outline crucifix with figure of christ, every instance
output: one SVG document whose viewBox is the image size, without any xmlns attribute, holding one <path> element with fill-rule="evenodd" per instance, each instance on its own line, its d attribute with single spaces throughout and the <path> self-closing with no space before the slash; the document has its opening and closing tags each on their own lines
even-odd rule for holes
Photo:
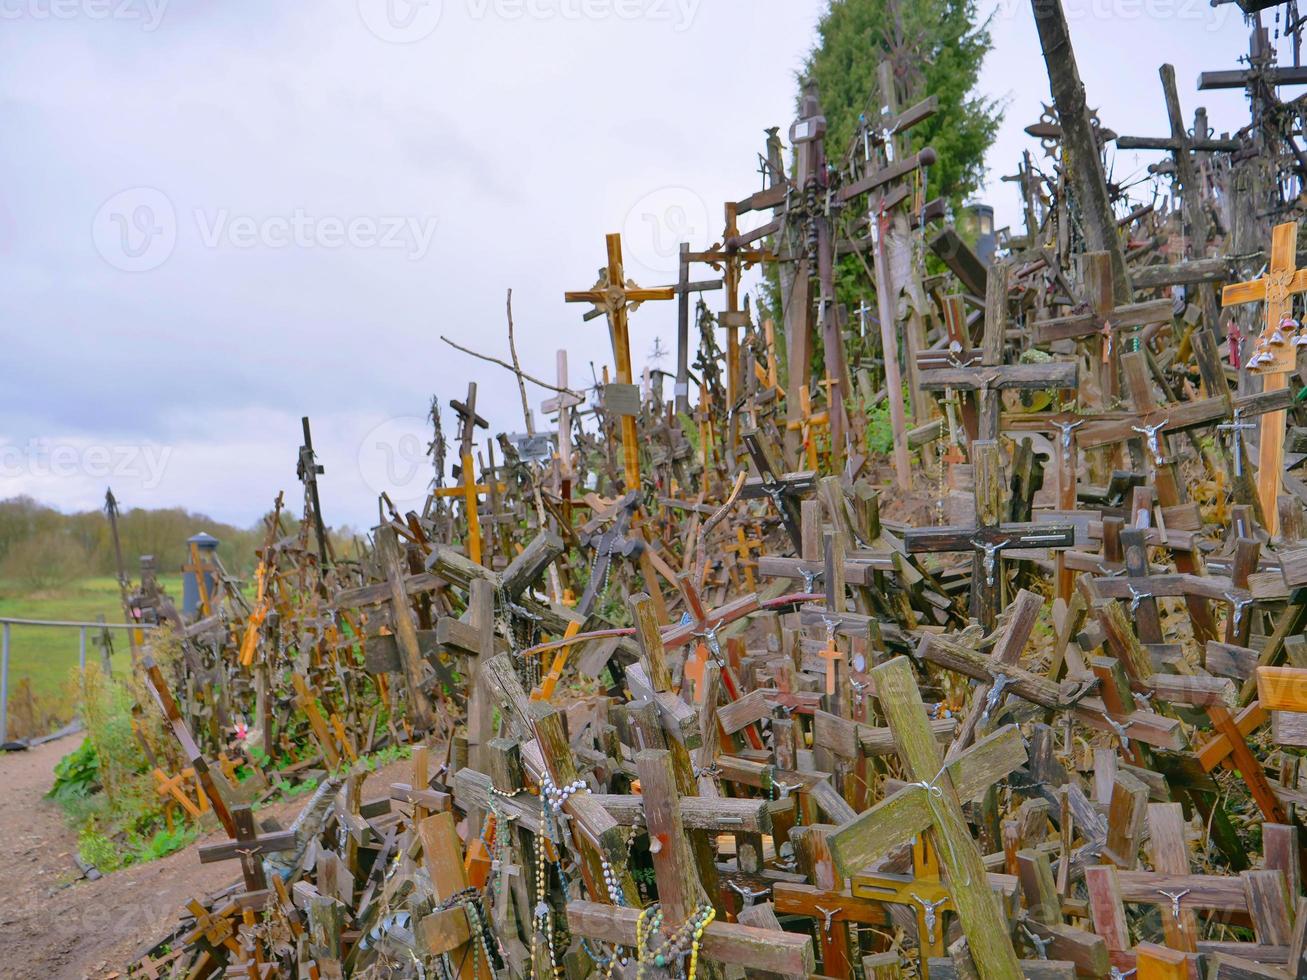
<svg viewBox="0 0 1307 980">
<path fill-rule="evenodd" d="M 608 264 L 591 290 L 565 292 L 565 303 L 590 303 L 607 314 L 618 384 L 630 387 L 633 383 L 628 324 L 629 311 L 646 301 L 670 300 L 675 297 L 675 289 L 671 287 L 643 289 L 625 277 L 620 233 L 606 235 Z M 621 428 L 624 458 L 625 490 L 640 490 L 639 442 L 635 414 L 621 414 Z"/>
<path fill-rule="evenodd" d="M 1272 234 L 1271 256 L 1267 274 L 1256 280 L 1224 286 L 1221 302 L 1222 308 L 1261 300 L 1264 304 L 1265 324 L 1259 347 L 1271 355 L 1271 360 L 1257 365 L 1249 364 L 1250 370 L 1263 376 L 1263 392 L 1275 392 L 1288 386 L 1288 376 L 1294 369 L 1298 348 L 1291 337 L 1281 337 L 1279 344 L 1274 340 L 1282 322 L 1291 316 L 1292 296 L 1307 291 L 1307 269 L 1296 269 L 1297 222 L 1286 222 L 1275 227 Z M 1282 478 L 1285 429 L 1287 413 L 1281 410 L 1263 415 L 1259 434 L 1257 485 L 1265 526 L 1269 534 L 1276 535 L 1279 529 L 1277 498 Z"/>
</svg>

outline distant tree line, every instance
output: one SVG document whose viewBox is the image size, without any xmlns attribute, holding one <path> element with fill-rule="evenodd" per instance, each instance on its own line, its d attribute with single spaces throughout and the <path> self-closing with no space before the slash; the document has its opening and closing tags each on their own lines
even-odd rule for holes
<svg viewBox="0 0 1307 980">
<path fill-rule="evenodd" d="M 0 501 L 0 578 L 32 587 L 46 587 L 82 578 L 116 574 L 113 542 L 108 519 L 103 509 L 66 514 L 24 495 Z M 218 555 L 229 572 L 242 578 L 251 575 L 257 563 L 256 551 L 263 546 L 267 526 L 262 518 L 250 528 L 240 528 L 181 508 L 124 510 L 119 517 L 119 532 L 126 574 L 134 582 L 139 580 L 139 556 L 154 555 L 159 574 L 173 575 L 189 560 L 186 539 L 203 530 L 221 540 Z M 353 533 L 345 529 L 332 535 L 339 554 L 354 554 L 348 543 Z M 283 513 L 283 526 L 292 534 L 298 527 L 298 520 Z"/>
</svg>

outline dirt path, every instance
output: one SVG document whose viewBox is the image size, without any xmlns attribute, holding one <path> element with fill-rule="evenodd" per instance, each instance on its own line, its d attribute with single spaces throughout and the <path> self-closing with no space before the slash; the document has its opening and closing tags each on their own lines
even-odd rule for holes
<svg viewBox="0 0 1307 980">
<path fill-rule="evenodd" d="M 92 882 L 82 878 L 75 862 L 77 839 L 57 805 L 42 798 L 52 784 L 54 763 L 77 746 L 75 738 L 66 738 L 20 753 L 0 754 L 0 825 L 5 831 L 7 860 L 0 861 L 0 932 L 6 943 L 0 959 L 0 978 L 38 978 L 42 980 L 103 978 L 121 974 L 136 951 L 166 934 L 177 922 L 186 902 L 227 886 L 240 875 L 233 864 L 200 864 L 193 846 L 158 861 L 125 869 Z M 406 780 L 411 764 L 400 761 L 368 777 L 364 794 L 379 796 L 390 782 Z M 267 811 L 287 826 L 305 800 L 270 807 Z M 199 843 L 224 839 L 220 832 Z"/>
</svg>

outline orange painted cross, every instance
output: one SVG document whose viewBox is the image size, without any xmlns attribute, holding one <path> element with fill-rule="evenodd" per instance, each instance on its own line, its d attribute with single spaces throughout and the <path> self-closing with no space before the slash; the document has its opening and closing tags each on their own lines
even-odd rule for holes
<svg viewBox="0 0 1307 980">
<path fill-rule="evenodd" d="M 704 695 L 703 687 L 705 672 L 705 667 L 709 656 L 707 648 L 703 642 L 699 642 L 696 646 L 695 652 L 687 658 L 683 670 L 684 676 L 692 682 L 693 688 L 693 698 L 696 703 L 702 703 Z"/>
<path fill-rule="evenodd" d="M 828 643 L 826 648 L 819 653 L 820 658 L 827 662 L 826 675 L 826 692 L 829 696 L 836 692 L 836 662 L 843 659 L 844 655 L 835 645 L 832 638 Z"/>
</svg>

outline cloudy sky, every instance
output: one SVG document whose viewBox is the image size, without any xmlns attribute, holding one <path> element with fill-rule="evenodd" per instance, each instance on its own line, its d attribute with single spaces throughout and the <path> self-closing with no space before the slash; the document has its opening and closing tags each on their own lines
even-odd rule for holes
<svg viewBox="0 0 1307 980">
<path fill-rule="evenodd" d="M 518 392 L 510 374 L 445 347 L 441 334 L 490 354 L 506 356 L 505 290 L 513 288 L 519 353 L 527 370 L 553 378 L 557 348 L 568 348 L 572 383 L 585 385 L 610 357 L 605 326 L 562 302 L 563 290 L 589 287 L 604 256 L 603 233 L 623 232 L 629 274 L 646 285 L 672 281 L 679 238 L 706 246 L 720 229 L 722 202 L 755 191 L 765 127 L 791 123 L 795 73 L 812 43 L 821 0 L 226 0 L 0 0 L 0 306 L 6 379 L 0 387 L 0 497 L 24 493 L 67 510 L 98 506 L 109 483 L 125 506 L 182 506 L 247 525 L 285 488 L 293 501 L 301 415 L 310 415 L 323 464 L 323 507 L 329 522 L 369 526 L 381 488 L 409 507 L 419 502 L 431 473 L 421 455 L 428 399 L 462 397 L 472 380 L 495 431 L 523 429 Z M 1235 67 L 1248 35 L 1237 9 L 1196 0 L 1071 0 L 1066 6 L 1090 101 L 1117 132 L 1150 135 L 1167 129 L 1157 65 L 1175 63 L 1187 117 L 1199 102 L 1198 71 Z M 1048 87 L 1027 2 L 998 0 L 983 90 L 1009 107 L 988 162 L 1000 223 L 1018 218 L 1016 190 L 996 178 L 1013 170 Z M 657 339 L 675 344 L 674 304 L 648 304 L 633 317 L 633 357 L 640 368 Z M 1215 129 L 1234 130 L 1247 117 L 1242 93 L 1201 93 Z M 1139 171 L 1151 158 L 1120 154 L 1117 175 Z M 546 391 L 528 391 L 538 421 Z"/>
</svg>

